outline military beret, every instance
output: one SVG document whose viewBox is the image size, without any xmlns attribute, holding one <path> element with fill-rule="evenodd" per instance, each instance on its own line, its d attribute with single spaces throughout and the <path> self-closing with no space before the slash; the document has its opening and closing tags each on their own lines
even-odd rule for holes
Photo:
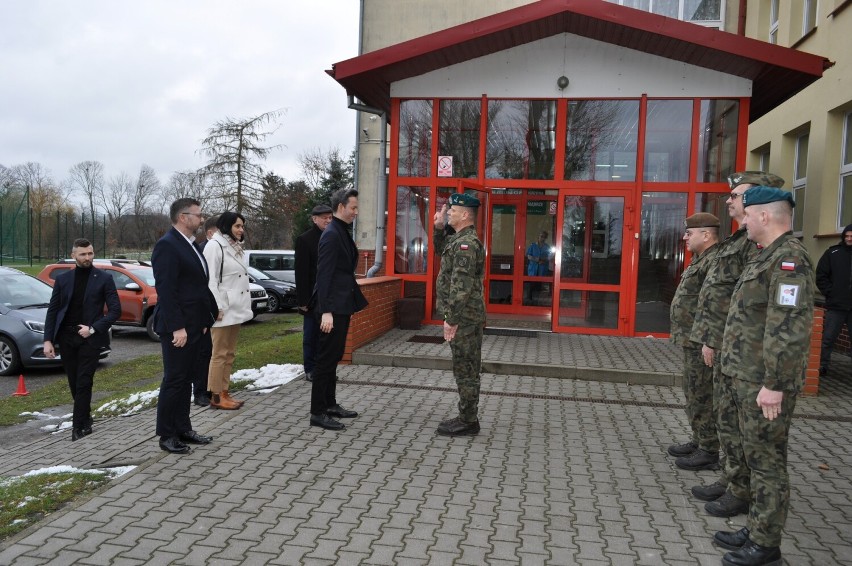
<svg viewBox="0 0 852 566">
<path fill-rule="evenodd" d="M 730 174 L 727 179 L 731 190 L 742 184 L 748 184 L 779 188 L 783 187 L 785 181 L 776 175 L 769 173 L 758 171 L 744 171 Z"/>
<path fill-rule="evenodd" d="M 718 218 L 712 214 L 704 212 L 700 212 L 687 217 L 684 223 L 687 229 L 710 227 L 720 227 L 720 222 Z"/>
<path fill-rule="evenodd" d="M 765 186 L 754 186 L 745 191 L 742 197 L 743 203 L 743 207 L 747 207 L 753 205 L 767 204 L 772 202 L 787 201 L 794 208 L 795 202 L 792 193 L 775 187 Z"/>
<path fill-rule="evenodd" d="M 469 194 L 463 193 L 455 193 L 450 196 L 449 201 L 450 206 L 457 206 L 473 208 L 478 208 L 480 205 L 480 201 L 475 197 Z"/>
<path fill-rule="evenodd" d="M 329 214 L 333 212 L 330 206 L 323 204 L 321 204 L 314 207 L 311 212 L 311 216 L 316 216 L 324 214 Z"/>
</svg>

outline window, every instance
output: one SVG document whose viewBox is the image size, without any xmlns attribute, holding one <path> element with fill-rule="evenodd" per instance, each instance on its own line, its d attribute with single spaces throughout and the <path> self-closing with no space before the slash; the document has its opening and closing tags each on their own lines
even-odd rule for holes
<svg viewBox="0 0 852 566">
<path fill-rule="evenodd" d="M 427 269 L 428 248 L 429 236 L 426 229 L 430 226 L 429 211 L 430 187 L 399 186 L 396 191 L 396 228 L 394 266 L 394 273 L 425 274 Z"/>
<path fill-rule="evenodd" d="M 770 149 L 768 146 L 765 150 L 760 152 L 759 157 L 759 170 L 765 172 L 770 172 Z"/>
<path fill-rule="evenodd" d="M 802 36 L 806 35 L 816 27 L 817 23 L 817 10 L 818 4 L 817 0 L 804 0 L 803 13 L 803 23 Z"/>
<path fill-rule="evenodd" d="M 808 155 L 809 133 L 805 133 L 798 136 L 796 140 L 794 168 L 793 194 L 796 205 L 794 209 L 793 226 L 793 232 L 797 235 L 801 235 L 803 228 L 803 221 L 805 202 L 805 195 L 807 183 L 807 163 Z"/>
<path fill-rule="evenodd" d="M 430 165 L 432 142 L 432 100 L 409 100 L 400 102 L 398 160 L 398 176 L 425 177 L 430 175 Z"/>
<path fill-rule="evenodd" d="M 647 122 L 645 144 L 645 165 L 644 180 L 650 182 L 687 182 L 688 178 L 690 156 L 693 101 L 689 100 L 649 100 L 647 106 Z"/>
<path fill-rule="evenodd" d="M 723 17 L 724 3 L 720 0 L 606 0 L 613 3 L 656 14 L 709 27 L 723 29 Z"/>
<path fill-rule="evenodd" d="M 770 22 L 768 38 L 769 43 L 774 44 L 778 44 L 778 30 L 779 24 L 778 20 L 779 8 L 779 0 L 770 0 Z"/>
<path fill-rule="evenodd" d="M 702 182 L 724 182 L 729 174 L 735 173 L 735 167 L 739 114 L 739 102 L 735 100 L 705 100 L 701 100 L 698 164 L 697 181 Z"/>
<path fill-rule="evenodd" d="M 846 226 L 852 223 L 852 112 L 845 114 L 843 130 L 843 143 L 842 160 L 840 172 L 840 200 L 838 230 L 842 230 Z"/>
<path fill-rule="evenodd" d="M 631 100 L 592 100 L 569 102 L 565 166 L 565 178 L 573 180 L 622 181 L 634 181 L 636 176 L 636 162 L 638 135 L 639 101 Z"/>
<path fill-rule="evenodd" d="M 488 117 L 486 167 L 486 177 L 502 179 L 554 179 L 554 159 L 556 140 L 556 100 L 488 100 Z"/>
<path fill-rule="evenodd" d="M 481 101 L 477 100 L 441 100 L 440 108 L 439 160 L 443 155 L 452 157 L 451 174 L 446 176 L 460 178 L 474 178 L 478 177 L 479 157 L 479 145 L 481 110 Z"/>
</svg>

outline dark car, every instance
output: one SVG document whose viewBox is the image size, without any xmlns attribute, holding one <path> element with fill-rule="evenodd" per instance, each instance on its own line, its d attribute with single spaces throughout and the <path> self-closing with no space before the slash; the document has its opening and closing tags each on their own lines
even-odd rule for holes
<svg viewBox="0 0 852 566">
<path fill-rule="evenodd" d="M 52 292 L 51 286 L 34 277 L 12 268 L 0 267 L 0 375 L 16 375 L 24 368 L 55 366 L 62 364 L 60 356 L 52 359 L 45 356 L 43 351 L 44 337 L 44 323 Z M 104 348 L 100 354 L 101 360 L 109 355 L 110 348 Z"/>
<path fill-rule="evenodd" d="M 295 284 L 286 281 L 280 280 L 261 270 L 251 267 L 247 267 L 251 283 L 257 284 L 261 286 L 266 290 L 268 297 L 269 312 L 274 312 L 286 309 L 292 309 L 297 307 L 297 297 Z"/>
</svg>

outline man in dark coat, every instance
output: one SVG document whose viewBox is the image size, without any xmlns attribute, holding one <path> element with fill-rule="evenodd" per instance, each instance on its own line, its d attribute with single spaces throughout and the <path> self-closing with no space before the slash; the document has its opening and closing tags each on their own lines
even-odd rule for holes
<svg viewBox="0 0 852 566">
<path fill-rule="evenodd" d="M 172 453 L 187 454 L 190 450 L 186 443 L 207 444 L 213 439 L 193 431 L 190 419 L 190 411 L 192 382 L 202 343 L 218 315 L 217 304 L 207 285 L 209 271 L 204 257 L 194 242 L 196 232 L 205 220 L 198 200 L 181 197 L 170 206 L 170 217 L 174 226 L 155 244 L 151 260 L 155 278 L 158 301 L 155 313 L 155 330 L 160 336 L 163 355 L 164 374 L 159 393 L 156 431 L 161 449 Z"/>
<path fill-rule="evenodd" d="M 845 323 L 848 332 L 852 332 L 852 224 L 845 227 L 841 235 L 841 240 L 839 244 L 832 246 L 823 254 L 818 263 L 816 273 L 816 284 L 820 291 L 824 295 L 826 311 L 824 321 L 819 373 L 820 377 L 826 375 L 829 368 L 833 347 Z"/>
<path fill-rule="evenodd" d="M 317 276 L 312 304 L 313 314 L 319 321 L 320 333 L 317 358 L 313 376 L 310 415 L 310 425 L 337 431 L 346 427 L 335 418 L 352 418 L 357 416 L 357 412 L 343 408 L 336 400 L 337 365 L 343 356 L 351 315 L 367 307 L 367 302 L 354 275 L 358 260 L 358 250 L 349 233 L 349 227 L 358 215 L 358 192 L 353 189 L 339 189 L 332 197 L 333 219 L 321 235 L 318 251 Z"/>
<path fill-rule="evenodd" d="M 309 312 L 308 306 L 316 281 L 319 239 L 322 233 L 332 220 L 332 209 L 327 205 L 322 204 L 314 207 L 311 213 L 312 227 L 297 237 L 295 244 L 295 279 L 299 314 L 303 314 L 303 364 L 306 381 L 312 381 L 312 376 L 316 362 L 316 353 L 319 335 L 319 326 L 317 320 Z"/>
<path fill-rule="evenodd" d="M 44 352 L 46 357 L 55 358 L 54 340 L 58 345 L 74 403 L 71 440 L 75 441 L 92 432 L 91 402 L 94 374 L 98 365 L 100 350 L 109 345 L 109 328 L 121 315 L 121 307 L 113 278 L 107 272 L 93 267 L 94 252 L 92 244 L 87 239 L 76 239 L 73 244 L 71 254 L 76 263 L 75 269 L 65 271 L 56 278 L 45 321 L 44 338 Z"/>
</svg>

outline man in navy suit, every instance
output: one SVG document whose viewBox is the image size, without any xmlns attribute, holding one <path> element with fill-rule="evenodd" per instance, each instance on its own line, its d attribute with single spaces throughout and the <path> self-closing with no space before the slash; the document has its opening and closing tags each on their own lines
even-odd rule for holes
<svg viewBox="0 0 852 566">
<path fill-rule="evenodd" d="M 73 244 L 71 254 L 76 263 L 75 269 L 67 270 L 56 278 L 46 317 L 44 335 L 44 352 L 47 358 L 56 358 L 55 341 L 58 345 L 74 403 L 71 440 L 75 441 L 92 433 L 91 402 L 94 374 L 98 363 L 100 350 L 109 345 L 109 328 L 121 315 L 121 308 L 113 277 L 108 273 L 93 267 L 94 250 L 92 245 L 87 239 L 76 239 Z M 105 304 L 108 310 L 104 314 Z"/>
<path fill-rule="evenodd" d="M 338 431 L 346 427 L 334 418 L 351 418 L 357 416 L 357 412 L 343 408 L 336 401 L 336 368 L 343 355 L 351 316 L 367 306 L 367 301 L 361 291 L 354 274 L 358 259 L 358 251 L 349 233 L 349 227 L 358 215 L 358 192 L 353 189 L 340 189 L 332 195 L 333 218 L 322 234 L 319 241 L 317 270 L 313 304 L 313 315 L 319 318 L 320 334 L 312 384 L 310 425 Z"/>
<path fill-rule="evenodd" d="M 183 197 L 171 204 L 170 215 L 173 226 L 155 245 L 151 259 L 158 298 L 154 329 L 160 335 L 163 355 L 164 373 L 158 398 L 156 432 L 160 437 L 159 444 L 162 450 L 183 455 L 191 450 L 187 444 L 209 444 L 213 438 L 199 434 L 192 429 L 190 418 L 192 379 L 200 359 L 200 349 L 218 314 L 216 302 L 208 287 L 208 266 L 195 241 L 195 234 L 204 222 L 199 200 Z"/>
</svg>

